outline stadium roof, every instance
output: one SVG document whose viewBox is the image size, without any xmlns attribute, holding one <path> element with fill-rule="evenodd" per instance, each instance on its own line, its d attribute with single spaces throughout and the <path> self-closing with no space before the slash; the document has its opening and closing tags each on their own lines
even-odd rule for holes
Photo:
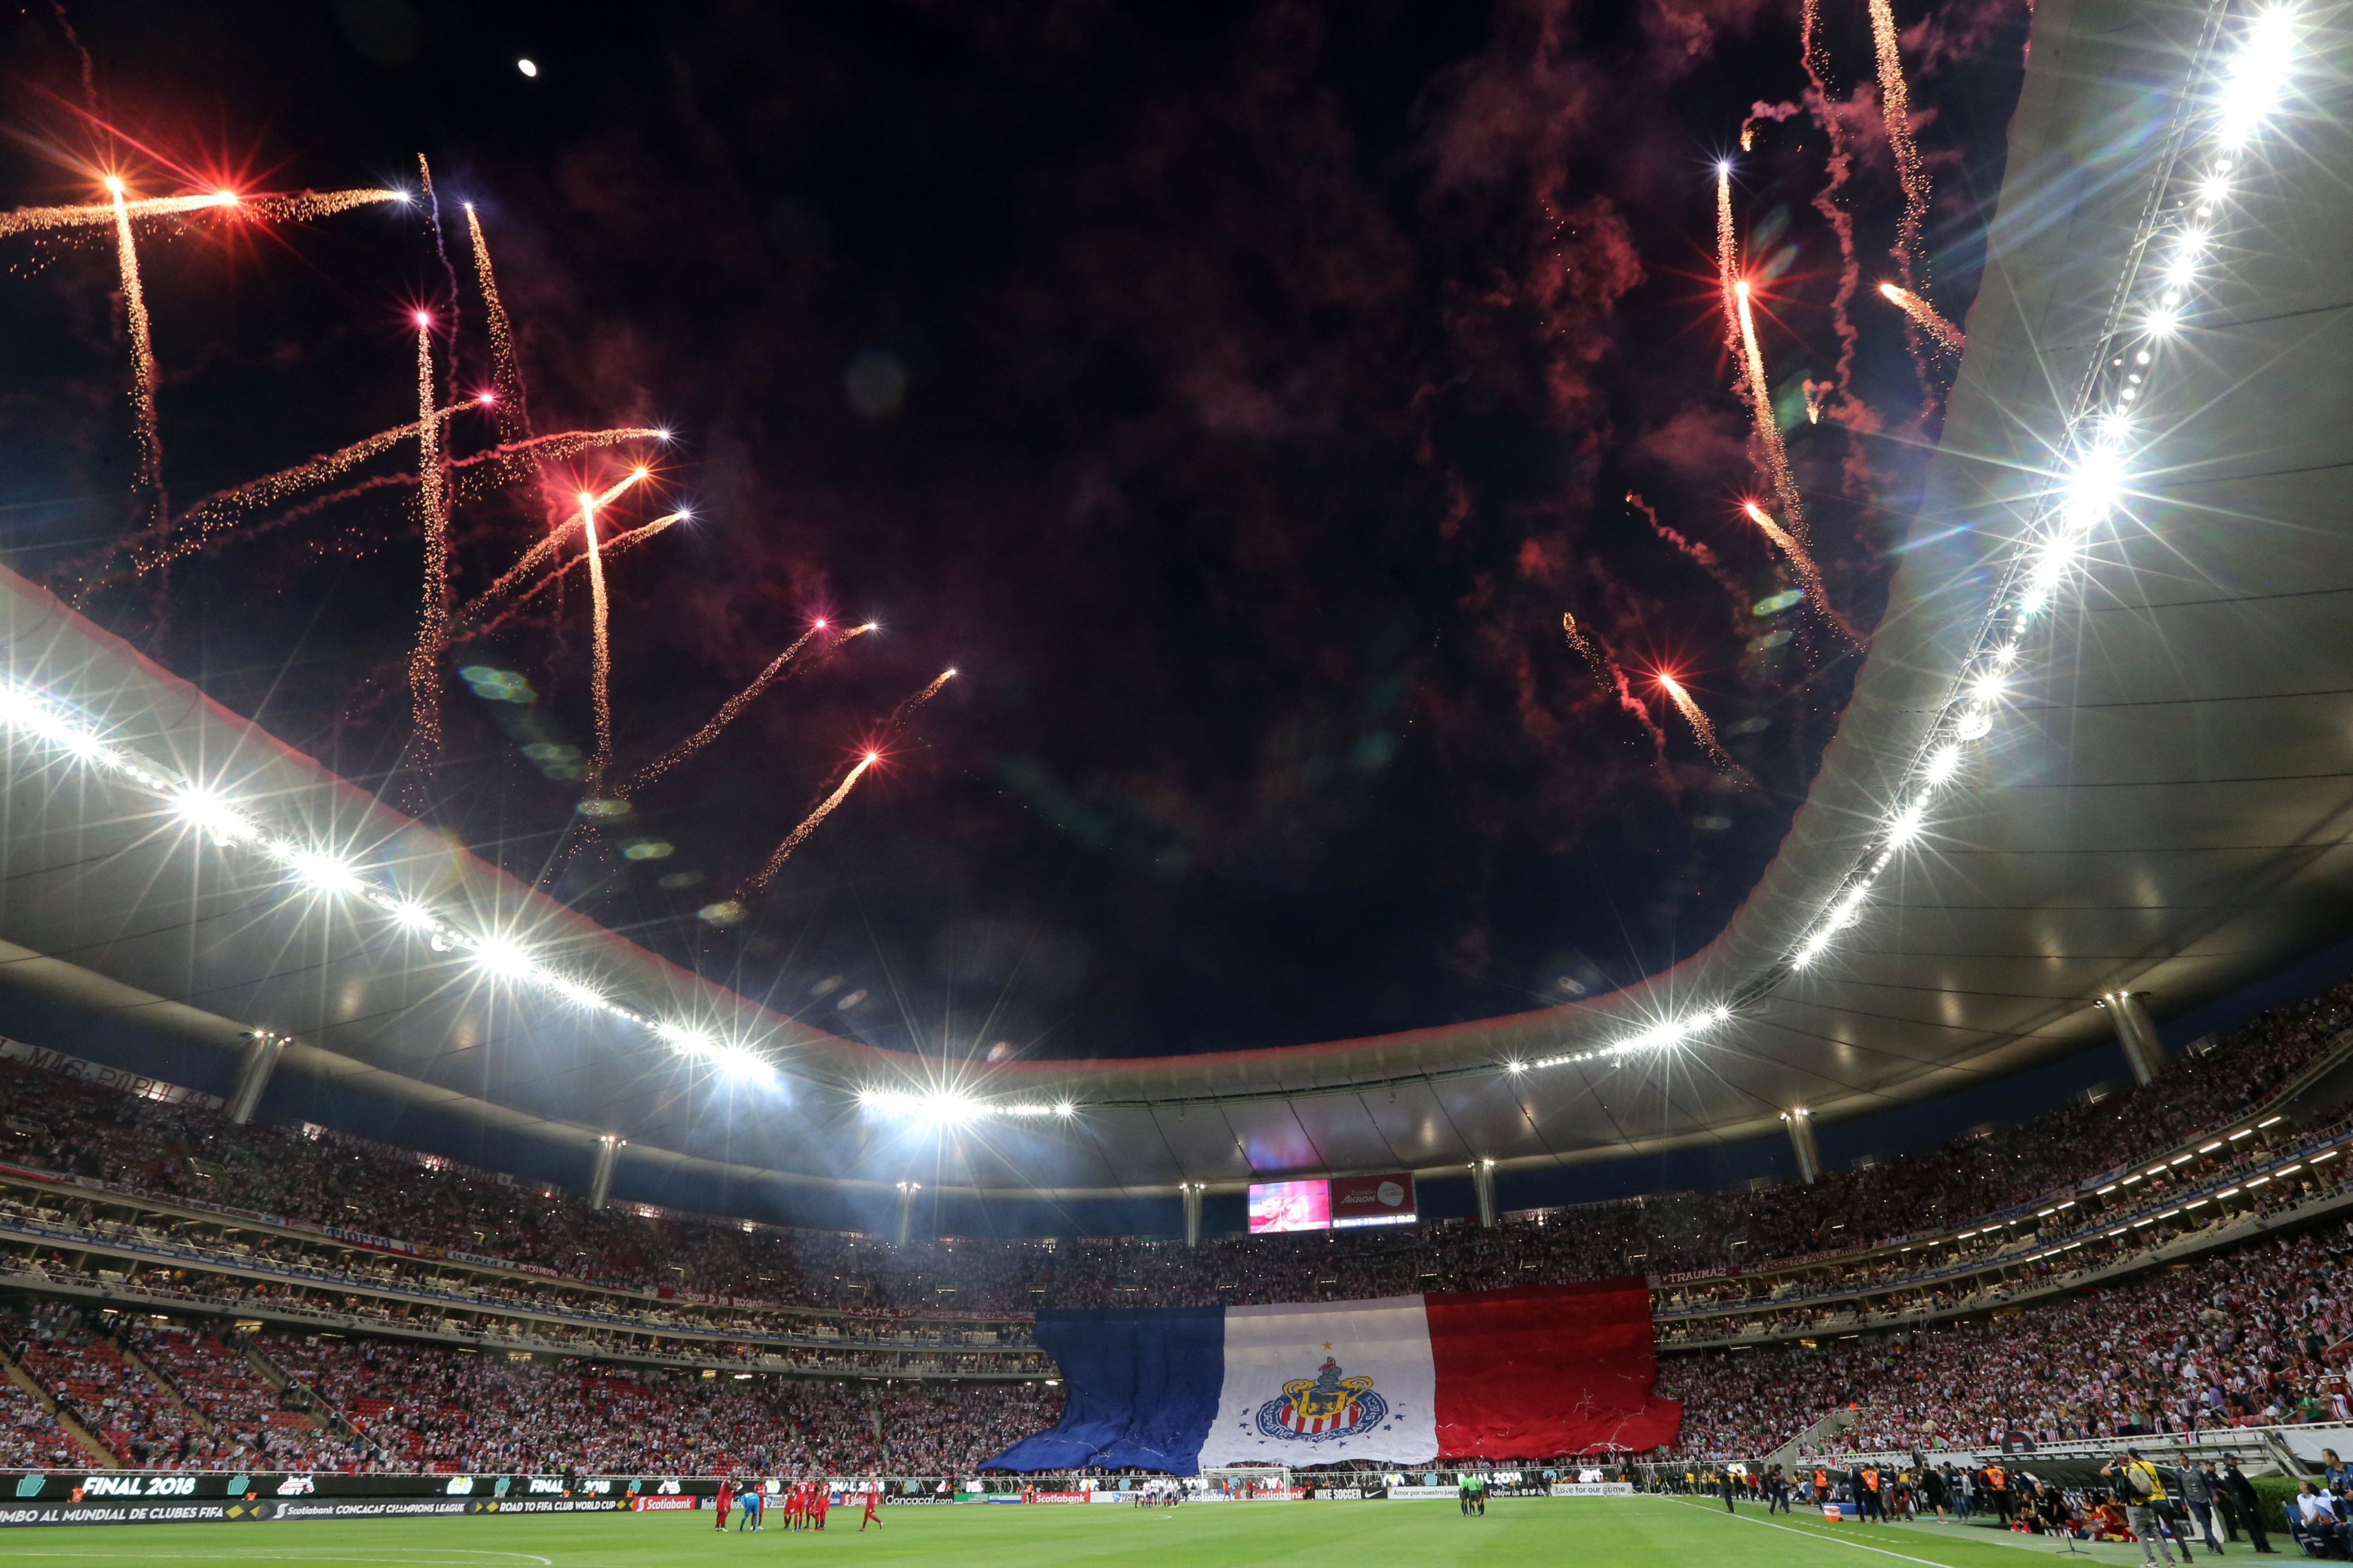
<svg viewBox="0 0 2353 1568">
<path fill-rule="evenodd" d="M 2312 19 L 2267 29 L 2253 12 L 2105 0 L 2046 0 L 2040 7 L 1986 274 L 1929 480 L 1852 705 L 1780 854 L 1720 938 L 1675 970 L 1593 1003 L 1391 1037 L 1245 1053 L 990 1068 L 896 1057 L 786 1020 L 601 931 L 299 757 L 21 580 L 0 577 L 8 729 L 0 860 L 0 959 L 17 985 L 232 1051 L 257 1027 L 291 1037 L 282 1068 L 563 1145 L 622 1135 L 631 1162 L 777 1179 L 1108 1197 L 1282 1173 L 1575 1162 L 1757 1134 L 1798 1105 L 1829 1118 L 1947 1091 L 2080 1047 L 2108 1031 L 2097 997 L 2125 988 L 2187 1007 L 2342 937 L 2353 857 L 2353 543 L 2343 521 L 2353 361 L 2347 37 Z M 2250 38 L 2284 45 L 2288 73 L 2276 102 L 2239 66 Z M 2270 110 L 2238 146 L 2249 104 Z"/>
</svg>

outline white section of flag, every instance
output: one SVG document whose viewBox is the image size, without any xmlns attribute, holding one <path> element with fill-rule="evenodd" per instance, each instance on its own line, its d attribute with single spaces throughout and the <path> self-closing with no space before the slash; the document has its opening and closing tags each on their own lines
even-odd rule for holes
<svg viewBox="0 0 2353 1568">
<path fill-rule="evenodd" d="M 1306 1304 L 1229 1309 L 1224 1317 L 1224 1370 L 1219 1414 L 1199 1452 L 1203 1466 L 1256 1462 L 1300 1466 L 1357 1459 L 1414 1464 L 1436 1458 L 1435 1376 L 1424 1298 L 1417 1295 L 1337 1305 Z M 1344 1391 L 1338 1415 L 1329 1413 L 1330 1398 L 1306 1408 L 1286 1394 L 1285 1384 L 1315 1383 L 1327 1359 L 1335 1363 L 1333 1383 Z M 1368 1419 L 1371 1404 L 1374 1395 L 1380 1405 L 1378 1420 Z"/>
</svg>

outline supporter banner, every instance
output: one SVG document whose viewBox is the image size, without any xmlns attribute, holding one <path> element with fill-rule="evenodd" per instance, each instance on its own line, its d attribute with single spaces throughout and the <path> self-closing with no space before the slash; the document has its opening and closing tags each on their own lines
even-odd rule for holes
<svg viewBox="0 0 2353 1568">
<path fill-rule="evenodd" d="M 1631 1497 L 1637 1495 L 1635 1486 L 1628 1482 L 1592 1483 L 1554 1482 L 1549 1489 L 1549 1495 L 1556 1498 L 1577 1497 Z"/>
<path fill-rule="evenodd" d="M 1580 1285 L 1254 1308 L 1039 1312 L 1036 1339 L 1060 1367 L 1068 1397 L 1056 1427 L 1013 1445 L 982 1468 L 1018 1471 L 1128 1467 L 1192 1476 L 1203 1466 L 1244 1463 L 1327 1464 L 1355 1459 L 1399 1464 L 1649 1447 L 1672 1441 L 1680 1426 L 1680 1405 L 1653 1396 L 1655 1358 L 1647 1289 L 1639 1279 Z"/>
<path fill-rule="evenodd" d="M 22 1062 L 33 1068 L 161 1103 L 195 1105 L 216 1111 L 223 1109 L 226 1102 L 219 1097 L 9 1038 L 0 1037 L 0 1058 Z"/>
<path fill-rule="evenodd" d="M 1459 1486 L 1399 1485 L 1388 1488 L 1385 1493 L 1388 1499 L 1397 1500 L 1459 1500 L 1461 1493 Z"/>
</svg>

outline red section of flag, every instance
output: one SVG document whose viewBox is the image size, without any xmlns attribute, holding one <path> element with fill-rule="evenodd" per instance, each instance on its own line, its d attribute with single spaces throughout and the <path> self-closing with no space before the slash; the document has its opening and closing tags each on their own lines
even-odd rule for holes
<svg viewBox="0 0 2353 1568">
<path fill-rule="evenodd" d="M 1673 1441 L 1680 1427 L 1680 1403 L 1654 1397 L 1655 1352 L 1648 1289 L 1641 1278 L 1579 1285 L 1427 1296 L 1426 1301 L 1435 1374 L 1436 1426 L 1440 1459 L 1535 1459 L 1607 1449 L 1641 1450 Z"/>
</svg>

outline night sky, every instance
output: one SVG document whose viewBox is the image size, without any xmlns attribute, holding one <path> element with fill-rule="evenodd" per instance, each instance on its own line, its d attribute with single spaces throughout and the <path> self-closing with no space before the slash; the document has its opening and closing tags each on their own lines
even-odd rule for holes
<svg viewBox="0 0 2353 1568">
<path fill-rule="evenodd" d="M 94 200 L 110 168 L 141 195 L 417 184 L 430 160 L 444 244 L 417 205 L 270 226 L 206 214 L 140 228 L 172 507 L 416 417 L 414 309 L 453 314 L 456 394 L 488 384 L 491 359 L 459 202 L 480 209 L 541 432 L 658 423 L 677 438 L 552 465 L 456 512 L 456 593 L 470 597 L 640 450 L 659 476 L 616 522 L 691 504 L 698 516 L 611 564 L 619 772 L 683 738 L 819 615 L 881 629 L 804 661 L 708 750 L 585 832 L 577 758 L 590 744 L 588 599 L 579 574 L 443 661 L 447 731 L 427 815 L 470 847 L 652 948 L 830 1030 L 945 1055 L 1113 1056 L 1280 1045 L 1473 1019 L 1599 993 L 1689 954 L 1716 933 L 1772 856 L 1837 724 L 1857 658 L 1791 587 L 1737 502 L 1764 492 L 1715 300 L 1714 166 L 1762 110 L 1735 189 L 1772 379 L 1833 604 L 1866 632 L 1877 616 L 1950 363 L 1922 369 L 1883 300 L 1899 202 L 1861 0 L 1821 0 L 1825 98 L 1810 94 L 1794 3 L 1715 0 L 1601 4 L 713 4 L 608 11 L 353 0 L 307 5 L 29 1 L 0 24 L 0 207 Z M 134 486 L 131 379 L 111 229 L 0 238 L 0 512 L 8 562 L 284 739 L 396 801 L 417 784 L 404 664 L 419 610 L 414 488 L 384 482 L 318 510 L 268 511 L 158 574 L 125 567 L 155 500 Z M 1964 319 L 2024 58 L 2020 0 L 1897 1 L 1918 133 L 1935 184 L 1928 295 Z M 881 735 L 888 755 L 763 892 L 734 894 L 861 749 Z M 1860 266 L 1851 392 L 1810 425 L 1805 382 L 1836 384 L 1841 248 L 1825 207 L 1852 216 Z M 1737 771 L 1715 766 L 1647 677 L 1673 669 L 1713 716 Z M 1663 744 L 1567 644 L 1564 612 L 1613 649 Z M 892 733 L 882 721 L 946 666 L 960 678 Z M 488 415 L 452 423 L 460 457 L 499 439 Z M 413 443 L 354 476 L 414 472 Z M 1824 198 L 1835 126 L 1852 174 Z M 1708 561 L 1654 531 L 1630 489 Z"/>
</svg>

